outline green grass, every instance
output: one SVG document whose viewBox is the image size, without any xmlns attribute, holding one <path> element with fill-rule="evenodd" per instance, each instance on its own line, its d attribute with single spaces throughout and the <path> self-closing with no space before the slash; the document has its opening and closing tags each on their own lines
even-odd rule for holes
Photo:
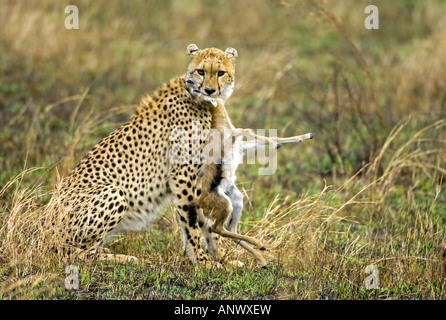
<svg viewBox="0 0 446 320">
<path fill-rule="evenodd" d="M 2 53 L 0 66 L 0 299 L 446 299 L 446 262 L 445 250 L 446 198 L 443 187 L 446 174 L 446 121 L 444 107 L 445 32 L 443 26 L 445 4 L 439 0 L 424 2 L 412 0 L 374 1 L 380 12 L 380 29 L 371 31 L 363 27 L 365 1 L 297 1 L 273 2 L 264 0 L 200 2 L 164 1 L 115 1 L 79 2 L 80 29 L 69 31 L 63 27 L 65 2 L 44 1 L 32 4 L 19 1 L 4 3 L 0 14 L 0 49 Z M 71 262 L 79 268 L 80 281 L 79 290 L 67 290 L 64 284 L 66 263 L 56 261 L 33 247 L 45 248 L 45 243 L 39 242 L 39 216 L 57 181 L 68 173 L 91 147 L 129 118 L 142 95 L 149 93 L 169 79 L 184 72 L 187 62 L 186 47 L 191 42 L 200 46 L 235 47 L 238 51 L 236 89 L 226 108 L 235 126 L 257 129 L 277 129 L 281 137 L 316 131 L 315 139 L 296 145 L 282 145 L 277 155 L 277 172 L 271 176 L 258 176 L 260 164 L 241 165 L 238 170 L 238 185 L 245 195 L 244 213 L 238 230 L 262 240 L 268 248 L 264 255 L 270 265 L 268 270 L 259 269 L 252 257 L 229 241 L 223 242 L 230 260 L 241 260 L 246 267 L 220 270 L 195 269 L 183 254 L 181 237 L 172 209 L 167 209 L 149 230 L 138 233 L 126 233 L 113 240 L 109 247 L 113 252 L 137 256 L 141 262 L 124 266 L 93 261 Z M 365 268 L 374 264 L 379 270 L 379 289 L 367 289 Z"/>
</svg>

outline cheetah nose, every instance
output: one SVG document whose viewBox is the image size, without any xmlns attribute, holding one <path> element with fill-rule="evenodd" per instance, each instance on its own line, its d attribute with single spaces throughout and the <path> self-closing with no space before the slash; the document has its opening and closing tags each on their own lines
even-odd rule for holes
<svg viewBox="0 0 446 320">
<path fill-rule="evenodd" d="M 203 90 L 207 93 L 206 94 L 210 95 L 214 93 L 216 90 L 217 89 L 211 88 L 206 88 Z"/>
</svg>

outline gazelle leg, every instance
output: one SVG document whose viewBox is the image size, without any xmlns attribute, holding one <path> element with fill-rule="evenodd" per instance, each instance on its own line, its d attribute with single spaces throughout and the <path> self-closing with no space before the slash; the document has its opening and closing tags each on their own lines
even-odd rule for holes
<svg viewBox="0 0 446 320">
<path fill-rule="evenodd" d="M 300 142 L 304 140 L 311 139 L 313 138 L 315 134 L 313 133 L 308 133 L 306 134 L 297 136 L 281 138 L 271 138 L 276 141 L 278 142 L 276 143 L 295 143 Z"/>
<path fill-rule="evenodd" d="M 252 248 L 244 242 L 242 241 L 236 241 L 239 245 L 249 253 L 259 262 L 261 267 L 266 269 L 267 263 L 262 254 Z"/>
<path fill-rule="evenodd" d="M 280 144 L 285 143 L 296 143 L 300 142 L 304 140 L 311 139 L 313 138 L 315 134 L 313 133 L 307 133 L 307 134 L 296 136 L 291 137 L 281 138 L 274 137 L 269 139 L 276 141 L 276 143 Z M 265 143 L 262 142 L 264 141 L 258 140 L 251 141 L 253 140 L 249 141 L 242 141 L 242 148 L 243 152 L 245 152 L 254 149 L 265 146 Z"/>
<path fill-rule="evenodd" d="M 228 231 L 224 228 L 223 223 L 224 225 L 224 220 L 220 219 L 222 220 L 216 220 L 213 227 L 212 228 L 212 232 L 219 234 L 224 237 L 230 238 L 236 240 L 241 240 L 249 243 L 253 245 L 258 247 L 261 250 L 266 250 L 266 249 L 261 242 L 256 239 L 252 237 L 247 236 Z"/>
<path fill-rule="evenodd" d="M 263 142 L 263 144 L 268 144 L 274 147 L 275 148 L 279 148 L 280 146 L 277 141 L 272 138 L 264 137 L 266 136 L 261 136 L 256 134 L 250 129 L 237 128 L 232 130 L 232 136 L 236 137 L 241 136 L 251 137 L 255 139 Z"/>
</svg>

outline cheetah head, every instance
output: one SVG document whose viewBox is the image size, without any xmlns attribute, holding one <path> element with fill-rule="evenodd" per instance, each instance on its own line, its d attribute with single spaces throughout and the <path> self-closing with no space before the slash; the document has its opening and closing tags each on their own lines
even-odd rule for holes
<svg viewBox="0 0 446 320">
<path fill-rule="evenodd" d="M 190 62 L 187 69 L 186 79 L 191 80 L 202 95 L 214 98 L 218 98 L 226 101 L 231 95 L 234 89 L 235 77 L 235 61 L 238 54 L 236 50 L 232 48 L 227 48 L 225 52 L 216 48 L 209 48 L 200 50 L 195 44 L 190 44 L 187 48 L 187 52 L 191 58 Z"/>
</svg>

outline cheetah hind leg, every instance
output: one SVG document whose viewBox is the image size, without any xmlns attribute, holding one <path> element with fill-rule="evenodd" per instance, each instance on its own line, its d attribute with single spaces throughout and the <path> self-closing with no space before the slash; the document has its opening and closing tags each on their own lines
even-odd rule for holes
<svg viewBox="0 0 446 320">
<path fill-rule="evenodd" d="M 77 202 L 79 211 L 84 212 L 87 216 L 73 216 L 76 220 L 84 219 L 86 224 L 90 226 L 88 233 L 83 227 L 76 230 L 71 230 L 70 242 L 77 256 L 81 259 L 88 259 L 92 258 L 101 261 L 106 261 L 124 264 L 130 262 L 138 263 L 138 258 L 122 254 L 116 254 L 110 253 L 110 250 L 102 246 L 106 237 L 119 223 L 127 210 L 127 203 L 125 195 L 120 187 L 112 185 L 98 185 L 78 193 Z M 86 249 L 80 249 L 83 245 Z"/>
</svg>

